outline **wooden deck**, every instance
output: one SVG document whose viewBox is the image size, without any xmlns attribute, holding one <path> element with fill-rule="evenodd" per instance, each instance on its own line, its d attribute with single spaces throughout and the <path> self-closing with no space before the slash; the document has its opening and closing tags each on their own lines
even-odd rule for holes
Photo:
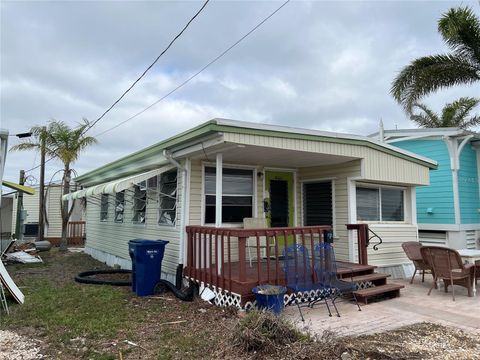
<svg viewBox="0 0 480 360">
<path fill-rule="evenodd" d="M 281 265 L 282 260 L 268 263 L 265 259 L 259 262 L 254 261 L 251 266 L 247 263 L 245 281 L 240 281 L 239 270 L 240 272 L 240 263 L 238 262 L 225 263 L 218 273 L 214 263 L 212 267 L 199 269 L 186 269 L 186 272 L 191 274 L 191 279 L 195 281 L 201 282 L 220 289 L 230 289 L 231 292 L 241 295 L 245 301 L 253 300 L 254 296 L 251 289 L 260 284 L 264 284 L 285 285 L 285 276 Z M 340 278 L 349 278 L 353 276 L 359 276 L 372 273 L 376 267 L 371 265 L 364 265 L 342 261 L 336 261 L 337 273 Z"/>
</svg>

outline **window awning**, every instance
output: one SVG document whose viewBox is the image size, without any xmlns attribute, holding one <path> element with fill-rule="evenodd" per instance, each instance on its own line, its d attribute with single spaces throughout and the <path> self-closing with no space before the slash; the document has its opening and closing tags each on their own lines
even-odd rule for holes
<svg viewBox="0 0 480 360">
<path fill-rule="evenodd" d="M 64 195 L 61 199 L 66 200 L 75 199 L 103 194 L 113 194 L 127 189 L 133 186 L 149 179 L 153 177 L 161 174 L 174 168 L 176 166 L 170 164 L 161 168 L 132 176 L 119 179 L 109 182 L 90 187 L 71 193 Z"/>
<path fill-rule="evenodd" d="M 35 193 L 35 189 L 32 188 L 24 185 L 22 185 L 8 181 L 4 180 L 2 181 L 2 185 L 12 189 L 15 190 L 25 193 L 29 195 L 34 195 Z"/>
</svg>

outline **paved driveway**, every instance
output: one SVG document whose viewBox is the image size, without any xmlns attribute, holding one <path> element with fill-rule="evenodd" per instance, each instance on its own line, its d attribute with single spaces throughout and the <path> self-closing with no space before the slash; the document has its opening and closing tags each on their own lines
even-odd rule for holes
<svg viewBox="0 0 480 360">
<path fill-rule="evenodd" d="M 454 327 L 462 329 L 472 334 L 480 334 L 480 290 L 477 297 L 468 297 L 466 289 L 455 285 L 456 301 L 452 301 L 451 290 L 445 294 L 442 284 L 439 290 L 433 290 L 430 296 L 426 295 L 431 284 L 430 277 L 423 284 L 418 277 L 412 285 L 402 280 L 392 280 L 391 282 L 404 284 L 405 288 L 401 290 L 401 297 L 363 305 L 360 313 L 355 305 L 343 302 L 338 305 L 341 317 L 329 317 L 325 305 L 317 305 L 314 309 L 302 308 L 306 322 L 302 324 L 296 306 L 290 306 L 285 309 L 286 316 L 292 320 L 301 328 L 306 328 L 314 332 L 322 332 L 327 329 L 339 335 L 355 335 L 375 333 L 419 322 L 431 322 Z"/>
</svg>

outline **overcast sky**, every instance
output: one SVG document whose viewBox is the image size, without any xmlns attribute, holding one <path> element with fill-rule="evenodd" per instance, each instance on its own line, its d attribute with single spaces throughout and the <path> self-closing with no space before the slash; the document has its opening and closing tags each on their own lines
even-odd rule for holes
<svg viewBox="0 0 480 360">
<path fill-rule="evenodd" d="M 219 117 L 365 135 L 376 131 L 382 118 L 386 129 L 414 127 L 389 94 L 391 82 L 400 69 L 416 57 L 449 51 L 436 31 L 438 18 L 451 7 L 468 4 L 480 15 L 480 7 L 478 1 L 340 2 L 291 2 L 237 47 L 183 88 L 133 120 L 99 137 L 99 144 L 84 153 L 74 167 L 80 174 L 213 118 Z M 201 6 L 203 2 L 123 1 L 1 1 L 1 126 L 13 134 L 27 131 L 31 126 L 45 124 L 50 119 L 63 120 L 74 127 L 83 117 L 94 120 L 135 80 Z M 202 67 L 232 44 L 281 4 L 275 1 L 252 1 L 232 2 L 212 0 L 183 35 L 138 85 L 89 134 L 95 135 L 119 123 L 157 100 Z M 39 156 L 32 153 L 8 153 L 4 179 L 17 180 L 19 170 L 38 165 Z M 476 96 L 480 94 L 480 85 L 450 89 L 425 99 L 426 103 L 436 110 L 461 96 Z M 47 181 L 61 166 L 50 161 L 47 171 Z M 18 141 L 10 136 L 10 146 Z M 38 179 L 38 170 L 31 173 Z"/>
</svg>

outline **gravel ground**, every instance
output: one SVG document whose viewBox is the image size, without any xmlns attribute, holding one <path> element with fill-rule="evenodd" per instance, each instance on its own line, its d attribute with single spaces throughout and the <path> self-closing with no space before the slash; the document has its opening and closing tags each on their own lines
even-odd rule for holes
<svg viewBox="0 0 480 360">
<path fill-rule="evenodd" d="M 10 331 L 4 331 L 0 330 L 0 360 L 23 360 L 44 359 L 44 356 L 40 352 L 40 348 L 39 343 L 33 340 Z"/>
</svg>

